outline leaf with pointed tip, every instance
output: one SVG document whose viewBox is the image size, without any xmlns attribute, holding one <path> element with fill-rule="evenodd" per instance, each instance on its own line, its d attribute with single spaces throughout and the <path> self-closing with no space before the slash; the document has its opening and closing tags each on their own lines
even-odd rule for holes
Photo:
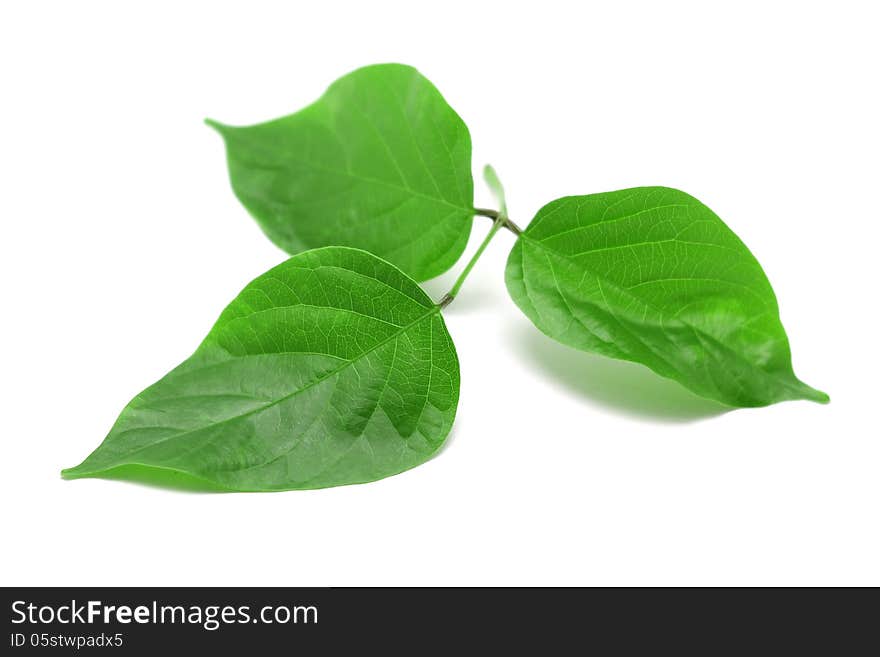
<svg viewBox="0 0 880 657">
<path fill-rule="evenodd" d="M 289 253 L 332 244 L 365 249 L 395 264 L 417 280 L 425 280 L 447 271 L 458 259 L 466 246 L 473 218 L 473 188 L 470 135 L 465 124 L 428 80 L 413 68 L 395 63 L 361 68 L 335 81 L 318 101 L 293 115 L 247 127 L 232 127 L 208 120 L 225 139 L 230 177 L 234 192 L 272 241 Z"/>
<path fill-rule="evenodd" d="M 484 168 L 484 179 L 486 183 L 499 205 L 500 214 L 507 215 L 507 208 L 505 191 L 496 171 L 492 166 L 487 164 Z"/>
<path fill-rule="evenodd" d="M 307 489 L 371 481 L 404 471 L 429 459 L 443 444 L 454 420 L 459 394 L 459 368 L 456 353 L 438 308 L 414 281 L 392 265 L 363 251 L 338 246 L 301 253 L 252 281 L 224 311 L 194 355 L 128 403 L 103 443 L 81 464 L 62 473 L 66 478 L 127 476 L 134 467 L 161 475 L 176 472 L 228 490 L 249 491 Z"/>
<path fill-rule="evenodd" d="M 794 398 L 826 402 L 827 395 L 801 382 L 793 373 L 788 339 L 779 318 L 776 297 L 759 263 L 740 240 L 709 208 L 682 191 L 661 187 L 647 187 L 557 199 L 542 208 L 516 242 L 506 266 L 506 284 L 514 301 L 543 333 L 569 346 L 643 364 L 659 374 L 676 380 L 698 394 L 734 406 L 760 406 Z"/>
</svg>

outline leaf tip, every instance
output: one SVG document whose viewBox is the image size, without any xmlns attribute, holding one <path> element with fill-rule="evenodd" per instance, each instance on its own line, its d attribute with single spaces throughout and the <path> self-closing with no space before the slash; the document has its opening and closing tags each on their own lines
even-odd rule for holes
<svg viewBox="0 0 880 657">
<path fill-rule="evenodd" d="M 100 469 L 97 470 L 88 463 L 88 459 L 75 466 L 66 468 L 65 468 L 60 471 L 61 478 L 65 480 L 71 480 L 90 477 L 94 476 Z"/>
<path fill-rule="evenodd" d="M 225 131 L 228 126 L 210 118 L 204 118 L 204 124 L 210 127 L 222 135 L 224 135 Z"/>
<path fill-rule="evenodd" d="M 814 388 L 814 395 L 813 400 L 817 402 L 822 404 L 826 404 L 830 403 L 830 396 L 826 393 L 822 391 L 816 390 Z"/>
<path fill-rule="evenodd" d="M 830 401 L 830 397 L 828 394 L 809 385 L 799 381 L 801 390 L 801 398 L 821 404 L 828 404 Z"/>
<path fill-rule="evenodd" d="M 78 471 L 78 466 L 75 467 L 67 468 L 61 470 L 60 473 L 61 478 L 65 480 L 71 480 L 79 478 L 82 476 Z"/>
</svg>

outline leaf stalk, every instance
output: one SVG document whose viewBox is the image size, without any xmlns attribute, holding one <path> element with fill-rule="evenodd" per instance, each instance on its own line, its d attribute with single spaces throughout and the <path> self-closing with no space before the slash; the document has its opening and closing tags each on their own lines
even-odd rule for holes
<svg viewBox="0 0 880 657">
<path fill-rule="evenodd" d="M 485 250 L 489 243 L 501 228 L 506 225 L 506 216 L 500 213 L 490 210 L 486 212 L 494 212 L 496 215 L 492 227 L 484 239 L 459 276 L 450 290 L 437 304 L 441 309 L 446 307 L 456 297 L 468 275 Z"/>
<path fill-rule="evenodd" d="M 504 227 L 510 231 L 515 235 L 519 235 L 524 231 L 519 227 L 504 214 L 495 210 L 483 208 L 474 208 L 474 212 L 476 215 L 483 216 L 496 220 L 502 217 Z"/>
</svg>

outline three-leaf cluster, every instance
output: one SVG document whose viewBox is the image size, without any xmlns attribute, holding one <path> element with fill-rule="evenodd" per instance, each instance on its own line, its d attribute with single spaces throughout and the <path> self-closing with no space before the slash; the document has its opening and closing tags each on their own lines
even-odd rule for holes
<svg viewBox="0 0 880 657">
<path fill-rule="evenodd" d="M 522 232 L 508 218 L 500 183 L 491 167 L 485 173 L 500 202 L 499 211 L 474 209 L 470 135 L 466 126 L 433 85 L 413 68 L 389 64 L 362 68 L 334 82 L 319 100 L 295 114 L 249 127 L 232 127 L 209 121 L 225 139 L 232 188 L 269 238 L 294 256 L 248 284 L 224 311 L 194 355 L 130 401 L 101 445 L 81 464 L 63 472 L 65 477 L 130 476 L 166 481 L 176 476 L 226 490 L 253 491 L 315 488 L 377 480 L 425 462 L 441 447 L 452 426 L 459 396 L 459 363 L 441 311 L 454 296 L 490 238 L 503 226 L 518 233 L 504 275 L 512 299 L 540 331 L 571 347 L 640 363 L 702 395 L 734 407 L 759 406 L 796 398 L 827 402 L 827 396 L 800 381 L 793 373 L 789 346 L 772 289 L 759 263 L 740 240 L 709 208 L 684 192 L 659 186 L 556 199 L 544 206 Z M 416 283 L 448 271 L 463 254 L 476 213 L 494 218 L 493 229 L 448 296 L 436 304 Z"/>
</svg>

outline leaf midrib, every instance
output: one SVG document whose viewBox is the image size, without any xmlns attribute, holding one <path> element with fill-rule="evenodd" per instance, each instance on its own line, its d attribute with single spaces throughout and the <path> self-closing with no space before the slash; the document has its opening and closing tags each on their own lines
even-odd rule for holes
<svg viewBox="0 0 880 657">
<path fill-rule="evenodd" d="M 354 179 L 363 183 L 378 185 L 397 190 L 425 200 L 448 206 L 462 212 L 473 214 L 474 209 L 457 204 L 448 200 L 417 191 L 408 186 L 362 175 L 350 170 L 324 166 L 295 156 L 286 151 L 285 158 L 316 170 Z M 237 158 L 245 164 L 253 168 L 275 170 L 289 168 L 283 162 L 276 165 L 254 162 L 249 159 L 236 155 Z"/>
</svg>

